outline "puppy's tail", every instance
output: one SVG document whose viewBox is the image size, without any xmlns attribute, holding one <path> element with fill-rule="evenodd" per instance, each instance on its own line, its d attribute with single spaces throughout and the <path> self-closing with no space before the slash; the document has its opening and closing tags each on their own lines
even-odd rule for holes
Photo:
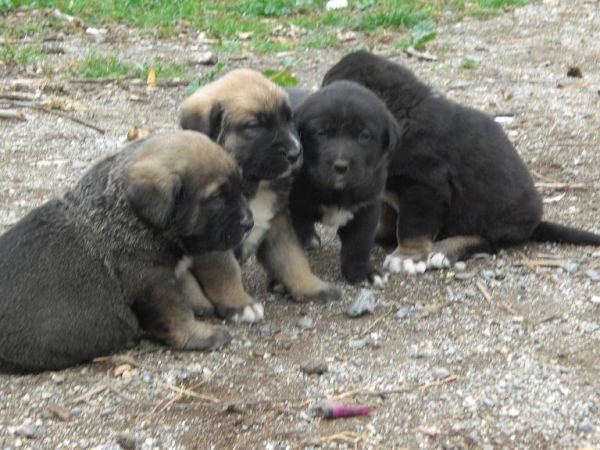
<svg viewBox="0 0 600 450">
<path fill-rule="evenodd" d="M 580 245 L 600 246 L 600 235 L 587 231 L 558 224 L 549 222 L 542 221 L 536 228 L 530 238 L 532 241 L 543 242 L 550 242 Z"/>
</svg>

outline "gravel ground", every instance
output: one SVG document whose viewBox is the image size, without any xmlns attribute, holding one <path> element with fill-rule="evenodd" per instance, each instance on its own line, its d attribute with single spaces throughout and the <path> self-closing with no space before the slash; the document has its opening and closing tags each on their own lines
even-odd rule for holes
<svg viewBox="0 0 600 450">
<path fill-rule="evenodd" d="M 228 325 L 235 338 L 230 347 L 215 353 L 182 353 L 145 342 L 115 357 L 59 372 L 28 376 L 0 376 L 0 444 L 2 448 L 63 449 L 107 449 L 464 448 L 600 448 L 600 249 L 543 244 L 533 244 L 468 261 L 465 266 L 415 277 L 393 276 L 383 290 L 375 292 L 375 312 L 352 320 L 345 313 L 362 287 L 344 286 L 337 263 L 339 247 L 331 232 L 325 232 L 324 248 L 309 255 L 316 273 L 344 287 L 344 301 L 330 304 L 299 304 L 265 292 L 265 275 L 253 261 L 244 270 L 247 289 L 265 304 L 265 321 L 255 325 Z M 419 76 L 452 99 L 504 118 L 503 125 L 545 192 L 546 218 L 600 232 L 599 198 L 600 194 L 600 14 L 598 1 L 537 1 L 488 21 L 470 20 L 441 26 L 429 50 L 440 59 L 432 62 L 408 57 L 362 35 L 336 49 L 306 51 L 290 55 L 300 61 L 293 69 L 303 86 L 315 87 L 327 69 L 360 40 L 413 69 Z M 177 108 L 185 94 L 185 85 L 150 88 L 130 82 L 78 83 L 67 69 L 93 49 L 100 53 L 118 53 L 128 60 L 157 56 L 171 62 L 194 61 L 206 50 L 195 33 L 158 41 L 115 26 L 102 40 L 82 32 L 49 32 L 34 39 L 63 53 L 50 55 L 47 65 L 56 68 L 51 75 L 35 74 L 36 67 L 0 67 L 0 109 L 12 105 L 3 95 L 14 90 L 13 80 L 38 78 L 28 86 L 30 93 L 44 86 L 39 101 L 55 98 L 77 102 L 87 109 L 65 112 L 107 130 L 105 134 L 51 113 L 26 108 L 27 121 L 1 121 L 0 231 L 6 230 L 31 208 L 63 192 L 96 159 L 119 148 L 130 128 L 136 125 L 161 131 L 177 129 Z M 368 416 L 329 420 L 322 418 L 316 405 L 327 398 L 374 408 Z M 244 66 L 260 69 L 277 67 L 282 55 L 219 54 L 227 69 Z M 580 68 L 583 78 L 566 76 L 571 65 Z M 376 249 L 373 259 L 381 265 L 386 250 Z M 475 69 L 460 67 L 466 58 L 475 61 Z"/>
</svg>

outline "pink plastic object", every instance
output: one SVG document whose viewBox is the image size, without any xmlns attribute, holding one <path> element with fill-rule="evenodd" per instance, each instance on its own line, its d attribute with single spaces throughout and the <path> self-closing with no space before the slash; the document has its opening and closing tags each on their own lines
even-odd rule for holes
<svg viewBox="0 0 600 450">
<path fill-rule="evenodd" d="M 328 419 L 335 419 L 345 417 L 359 416 L 368 415 L 372 410 L 372 408 L 368 406 L 351 406 L 340 403 L 333 402 L 329 401 L 326 401 L 319 404 L 317 408 L 321 411 L 324 417 Z"/>
</svg>

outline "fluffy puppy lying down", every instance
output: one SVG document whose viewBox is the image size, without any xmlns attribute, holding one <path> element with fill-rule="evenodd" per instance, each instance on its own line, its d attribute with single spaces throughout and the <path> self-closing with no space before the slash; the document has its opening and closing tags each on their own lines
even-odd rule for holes
<svg viewBox="0 0 600 450">
<path fill-rule="evenodd" d="M 449 101 L 420 81 L 406 68 L 364 50 L 346 56 L 326 73 L 323 86 L 342 80 L 352 80 L 367 87 L 383 100 L 404 130 L 402 139 L 391 153 L 384 198 L 389 208 L 384 208 L 378 232 L 378 240 L 397 243 L 397 249 L 385 259 L 384 266 L 392 272 L 406 271 L 410 273 L 422 272 L 429 268 L 447 267 L 475 252 L 487 252 L 533 240 L 569 243 L 580 245 L 600 245 L 600 236 L 589 232 L 542 221 L 542 200 L 525 165 L 498 123 L 482 112 Z"/>
<path fill-rule="evenodd" d="M 195 320 L 191 305 L 183 295 L 175 278 L 175 267 L 183 255 L 231 248 L 239 244 L 253 224 L 251 214 L 242 192 L 240 174 L 235 162 L 217 145 L 199 133 L 188 131 L 154 136 L 131 144 L 119 152 L 98 162 L 63 197 L 51 201 L 33 210 L 0 237 L 0 371 L 34 372 L 60 369 L 120 350 L 142 329 L 150 337 L 180 349 L 215 349 L 229 342 L 228 331 Z"/>
<path fill-rule="evenodd" d="M 355 283 L 365 280 L 378 285 L 382 284 L 380 273 L 371 265 L 370 256 L 381 207 L 381 195 L 385 186 L 389 151 L 396 147 L 400 132 L 398 125 L 382 101 L 367 89 L 354 82 L 340 81 L 323 88 L 305 98 L 294 111 L 296 125 L 303 145 L 305 162 L 294 182 L 290 198 L 292 222 L 301 242 L 305 247 L 312 248 L 319 246 L 320 242 L 313 223 L 318 222 L 335 227 L 341 242 L 341 272 L 349 283 Z"/>
<path fill-rule="evenodd" d="M 341 295 L 338 289 L 314 275 L 291 226 L 288 205 L 293 173 L 302 165 L 302 151 L 297 133 L 292 122 L 292 112 L 287 94 L 259 72 L 248 69 L 236 69 L 198 90 L 183 102 L 180 116 L 181 128 L 202 131 L 231 154 L 241 168 L 244 186 L 256 224 L 247 239 L 235 252 L 213 252 L 194 258 L 189 269 L 197 279 L 208 300 L 207 310 L 214 308 L 222 317 L 251 322 L 263 319 L 263 307 L 244 291 L 239 264 L 255 254 L 271 280 L 282 285 L 297 300 L 338 300 Z"/>
</svg>

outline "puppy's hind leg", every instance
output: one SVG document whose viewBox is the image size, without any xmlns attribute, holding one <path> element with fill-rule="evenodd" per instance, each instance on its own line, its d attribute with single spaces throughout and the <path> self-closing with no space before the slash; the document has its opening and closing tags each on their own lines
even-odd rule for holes
<svg viewBox="0 0 600 450">
<path fill-rule="evenodd" d="M 438 269 L 442 269 L 452 267 L 456 262 L 461 261 L 467 258 L 471 255 L 478 252 L 488 252 L 492 250 L 492 247 L 487 240 L 480 236 L 456 236 L 447 238 L 435 243 L 427 258 L 427 268 Z"/>
<path fill-rule="evenodd" d="M 323 281 L 313 274 L 308 261 L 299 243 L 291 224 L 288 214 L 281 214 L 272 220 L 270 229 L 266 233 L 257 253 L 258 260 L 267 270 L 269 277 L 282 284 L 295 300 L 300 301 L 309 300 L 325 301 L 341 299 L 341 292 L 334 286 Z"/>
<path fill-rule="evenodd" d="M 231 336 L 226 329 L 196 320 L 192 309 L 188 301 L 184 298 L 181 284 L 174 276 L 166 271 L 155 271 L 147 275 L 147 287 L 143 292 L 139 293 L 133 307 L 145 332 L 151 337 L 179 349 L 188 350 L 213 350 L 218 349 L 230 342 Z"/>
</svg>

